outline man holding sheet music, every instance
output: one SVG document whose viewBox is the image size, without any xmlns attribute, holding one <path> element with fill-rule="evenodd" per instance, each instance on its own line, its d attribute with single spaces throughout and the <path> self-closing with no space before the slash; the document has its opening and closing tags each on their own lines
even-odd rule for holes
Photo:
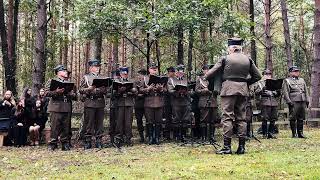
<svg viewBox="0 0 320 180">
<path fill-rule="evenodd" d="M 72 100 L 76 100 L 76 95 L 74 92 L 74 83 L 68 81 L 68 72 L 66 68 L 62 65 L 58 65 L 54 70 L 56 75 L 56 77 L 51 80 L 47 87 L 46 95 L 51 98 L 48 107 L 48 112 L 50 112 L 51 128 L 51 140 L 49 144 L 49 150 L 55 150 L 58 146 L 58 138 L 60 135 L 60 139 L 62 146 L 62 150 L 66 151 L 70 149 L 69 138 L 70 140 L 70 128 L 72 108 Z"/>
<path fill-rule="evenodd" d="M 184 65 L 178 65 L 176 69 L 176 77 L 170 78 L 167 85 L 168 87 L 168 91 L 171 97 L 171 102 L 173 117 L 172 122 L 172 126 L 174 129 L 174 138 L 183 142 L 184 142 L 187 130 L 187 126 L 191 119 L 191 110 L 190 103 L 191 101 L 190 96 L 188 92 L 188 84 L 187 77 L 185 77 L 184 69 L 185 69 Z"/>
<path fill-rule="evenodd" d="M 275 122 L 278 118 L 277 109 L 278 106 L 277 97 L 279 97 L 281 92 L 281 84 L 277 87 L 275 87 L 277 83 L 277 81 L 283 81 L 281 80 L 272 80 L 272 72 L 268 69 L 267 69 L 263 71 L 263 78 L 257 84 L 254 91 L 257 96 L 260 96 L 261 101 L 260 106 L 261 104 L 262 129 L 262 133 L 265 138 L 275 138 L 272 131 L 273 130 L 275 129 Z M 269 127 L 268 125 L 268 121 L 270 122 Z"/>
<path fill-rule="evenodd" d="M 158 74 L 158 68 L 157 64 L 153 62 L 149 64 L 149 70 L 148 68 L 149 76 L 144 76 L 144 81 L 143 86 L 140 88 L 140 92 L 144 94 L 145 96 L 144 106 L 145 110 L 145 115 L 147 123 L 146 123 L 148 127 L 148 135 L 149 140 L 148 141 L 149 145 L 153 144 L 157 144 L 157 146 L 160 142 L 160 133 L 163 114 L 164 100 L 164 93 L 166 90 L 166 86 L 168 78 L 166 77 L 161 77 L 157 76 Z"/>
<path fill-rule="evenodd" d="M 103 124 L 104 116 L 105 100 L 105 96 L 107 92 L 107 87 L 111 86 L 111 82 L 108 83 L 108 79 L 100 75 L 100 70 L 101 64 L 100 60 L 94 59 L 88 62 L 89 68 L 89 73 L 84 75 L 82 79 L 79 91 L 82 96 L 82 100 L 84 103 L 84 123 L 83 121 L 85 132 L 84 145 L 84 149 L 92 149 L 92 137 L 95 137 L 95 148 L 102 148 Z"/>
<path fill-rule="evenodd" d="M 128 77 L 128 71 L 129 71 L 128 67 L 121 67 L 120 70 L 120 77 L 119 79 L 114 81 L 112 86 L 114 93 L 113 93 L 115 97 L 117 100 L 117 112 L 116 131 L 115 140 L 114 140 L 118 147 L 120 147 L 123 143 L 129 146 L 133 145 L 131 140 L 132 136 L 132 128 L 133 114 L 134 102 L 134 98 L 137 92 L 136 88 L 134 87 L 134 83 L 129 80 Z"/>
</svg>

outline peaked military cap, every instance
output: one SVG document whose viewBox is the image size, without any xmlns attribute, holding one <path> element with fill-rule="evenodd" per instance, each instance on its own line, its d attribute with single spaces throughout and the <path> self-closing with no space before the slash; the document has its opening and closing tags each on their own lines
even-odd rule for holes
<svg viewBox="0 0 320 180">
<path fill-rule="evenodd" d="M 59 71 L 67 71 L 67 67 L 66 69 L 63 65 L 59 65 L 54 68 L 54 69 L 56 75 Z"/>
<path fill-rule="evenodd" d="M 166 69 L 168 73 L 169 72 L 175 72 L 177 70 L 172 66 L 171 66 Z"/>
<path fill-rule="evenodd" d="M 202 66 L 202 70 L 208 70 L 209 69 L 209 65 L 206 64 Z"/>
<path fill-rule="evenodd" d="M 158 67 L 157 63 L 153 62 L 150 62 L 148 66 L 150 68 L 157 68 Z"/>
<path fill-rule="evenodd" d="M 229 38 L 228 41 L 228 46 L 234 46 L 232 45 L 242 46 L 243 42 L 243 39 L 239 38 Z"/>
<path fill-rule="evenodd" d="M 126 73 L 126 75 L 129 71 L 129 68 L 125 66 L 119 68 L 121 74 L 122 73 Z"/>
<path fill-rule="evenodd" d="M 185 70 L 185 66 L 183 64 L 179 64 L 176 68 L 177 71 L 184 71 Z"/>
<path fill-rule="evenodd" d="M 296 66 L 292 66 L 289 68 L 289 72 L 300 71 L 300 69 Z"/>
<path fill-rule="evenodd" d="M 97 59 L 93 59 L 89 61 L 88 60 L 88 65 L 91 66 L 101 66 L 101 61 Z"/>
</svg>

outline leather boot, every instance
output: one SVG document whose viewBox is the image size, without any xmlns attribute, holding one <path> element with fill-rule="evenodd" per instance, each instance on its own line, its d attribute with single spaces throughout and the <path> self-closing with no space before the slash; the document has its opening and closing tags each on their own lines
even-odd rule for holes
<svg viewBox="0 0 320 180">
<path fill-rule="evenodd" d="M 301 120 L 297 121 L 297 130 L 298 138 L 306 138 L 303 133 L 303 122 L 304 121 Z"/>
<path fill-rule="evenodd" d="M 215 143 L 216 142 L 214 134 L 215 134 L 215 125 L 214 124 L 210 124 L 209 127 L 209 139 L 211 143 Z"/>
<path fill-rule="evenodd" d="M 185 127 L 182 127 L 180 131 L 180 140 L 181 142 L 185 142 L 186 135 L 187 131 Z"/>
<path fill-rule="evenodd" d="M 274 137 L 275 127 L 275 121 L 270 121 L 269 127 L 268 130 L 268 137 L 266 138 L 271 139 L 276 139 L 275 135 Z"/>
<path fill-rule="evenodd" d="M 69 142 L 63 142 L 62 145 L 62 149 L 60 150 L 65 151 L 69 151 L 70 149 Z"/>
<path fill-rule="evenodd" d="M 222 154 L 220 155 L 227 154 L 232 154 L 231 147 L 231 138 L 225 137 L 224 138 L 224 146 L 221 150 L 216 152 L 216 154 Z"/>
<path fill-rule="evenodd" d="M 58 148 L 58 146 L 56 142 L 50 142 L 48 146 L 48 149 L 49 151 L 53 151 Z"/>
<path fill-rule="evenodd" d="M 144 135 L 144 131 L 139 131 L 140 141 L 140 143 L 143 143 L 145 140 Z"/>
<path fill-rule="evenodd" d="M 148 132 L 149 130 L 148 135 L 148 144 L 151 145 L 153 144 L 153 134 L 154 128 L 153 124 L 149 124 L 148 127 Z"/>
<path fill-rule="evenodd" d="M 263 120 L 262 123 L 262 133 L 264 138 L 267 138 L 268 132 L 268 127 L 267 120 Z"/>
<path fill-rule="evenodd" d="M 91 137 L 85 137 L 84 146 L 84 150 L 87 150 L 92 148 Z"/>
<path fill-rule="evenodd" d="M 99 149 L 102 149 L 103 147 L 102 141 L 102 137 L 97 137 L 96 140 L 95 147 Z"/>
<path fill-rule="evenodd" d="M 237 148 L 236 154 L 244 154 L 245 152 L 245 138 L 244 137 L 240 137 L 239 139 L 239 143 L 238 150 Z"/>
<path fill-rule="evenodd" d="M 160 133 L 161 125 L 156 125 L 155 128 L 155 134 L 154 141 L 155 139 L 155 144 L 159 145 L 160 143 Z"/>
<path fill-rule="evenodd" d="M 207 139 L 207 127 L 201 127 L 201 139 L 204 143 Z"/>
<path fill-rule="evenodd" d="M 292 133 L 292 138 L 296 138 L 297 137 L 297 133 L 296 122 L 294 121 L 290 121 L 290 126 Z"/>
<path fill-rule="evenodd" d="M 179 134 L 180 128 L 178 127 L 174 127 L 174 139 L 175 141 L 179 141 L 180 133 Z"/>
</svg>

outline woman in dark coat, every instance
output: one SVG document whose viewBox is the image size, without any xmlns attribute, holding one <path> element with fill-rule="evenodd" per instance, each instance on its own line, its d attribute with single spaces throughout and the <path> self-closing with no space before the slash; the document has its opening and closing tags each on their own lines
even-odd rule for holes
<svg viewBox="0 0 320 180">
<path fill-rule="evenodd" d="M 13 122 L 12 131 L 14 144 L 17 148 L 18 147 L 26 145 L 27 139 L 27 131 L 28 127 L 26 119 L 26 114 L 24 100 L 22 100 L 24 99 L 20 100 L 17 106 L 15 113 L 15 117 Z"/>
</svg>

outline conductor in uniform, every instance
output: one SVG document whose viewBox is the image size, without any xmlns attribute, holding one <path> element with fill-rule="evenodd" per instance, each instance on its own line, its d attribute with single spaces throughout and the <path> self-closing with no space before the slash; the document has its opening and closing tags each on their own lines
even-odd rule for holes
<svg viewBox="0 0 320 180">
<path fill-rule="evenodd" d="M 221 97 L 222 121 L 223 127 L 224 147 L 216 154 L 232 154 L 231 145 L 231 140 L 233 133 L 233 125 L 235 124 L 238 129 L 239 145 L 236 154 L 245 154 L 246 127 L 247 129 L 246 114 L 246 110 L 245 108 L 248 95 L 249 97 L 249 92 L 248 85 L 256 82 L 261 79 L 261 75 L 252 60 L 248 57 L 242 53 L 242 46 L 243 40 L 238 38 L 233 38 L 228 40 L 228 55 L 222 58 L 205 74 L 204 79 L 208 79 L 212 78 L 222 72 L 222 86 L 220 95 Z"/>
</svg>

